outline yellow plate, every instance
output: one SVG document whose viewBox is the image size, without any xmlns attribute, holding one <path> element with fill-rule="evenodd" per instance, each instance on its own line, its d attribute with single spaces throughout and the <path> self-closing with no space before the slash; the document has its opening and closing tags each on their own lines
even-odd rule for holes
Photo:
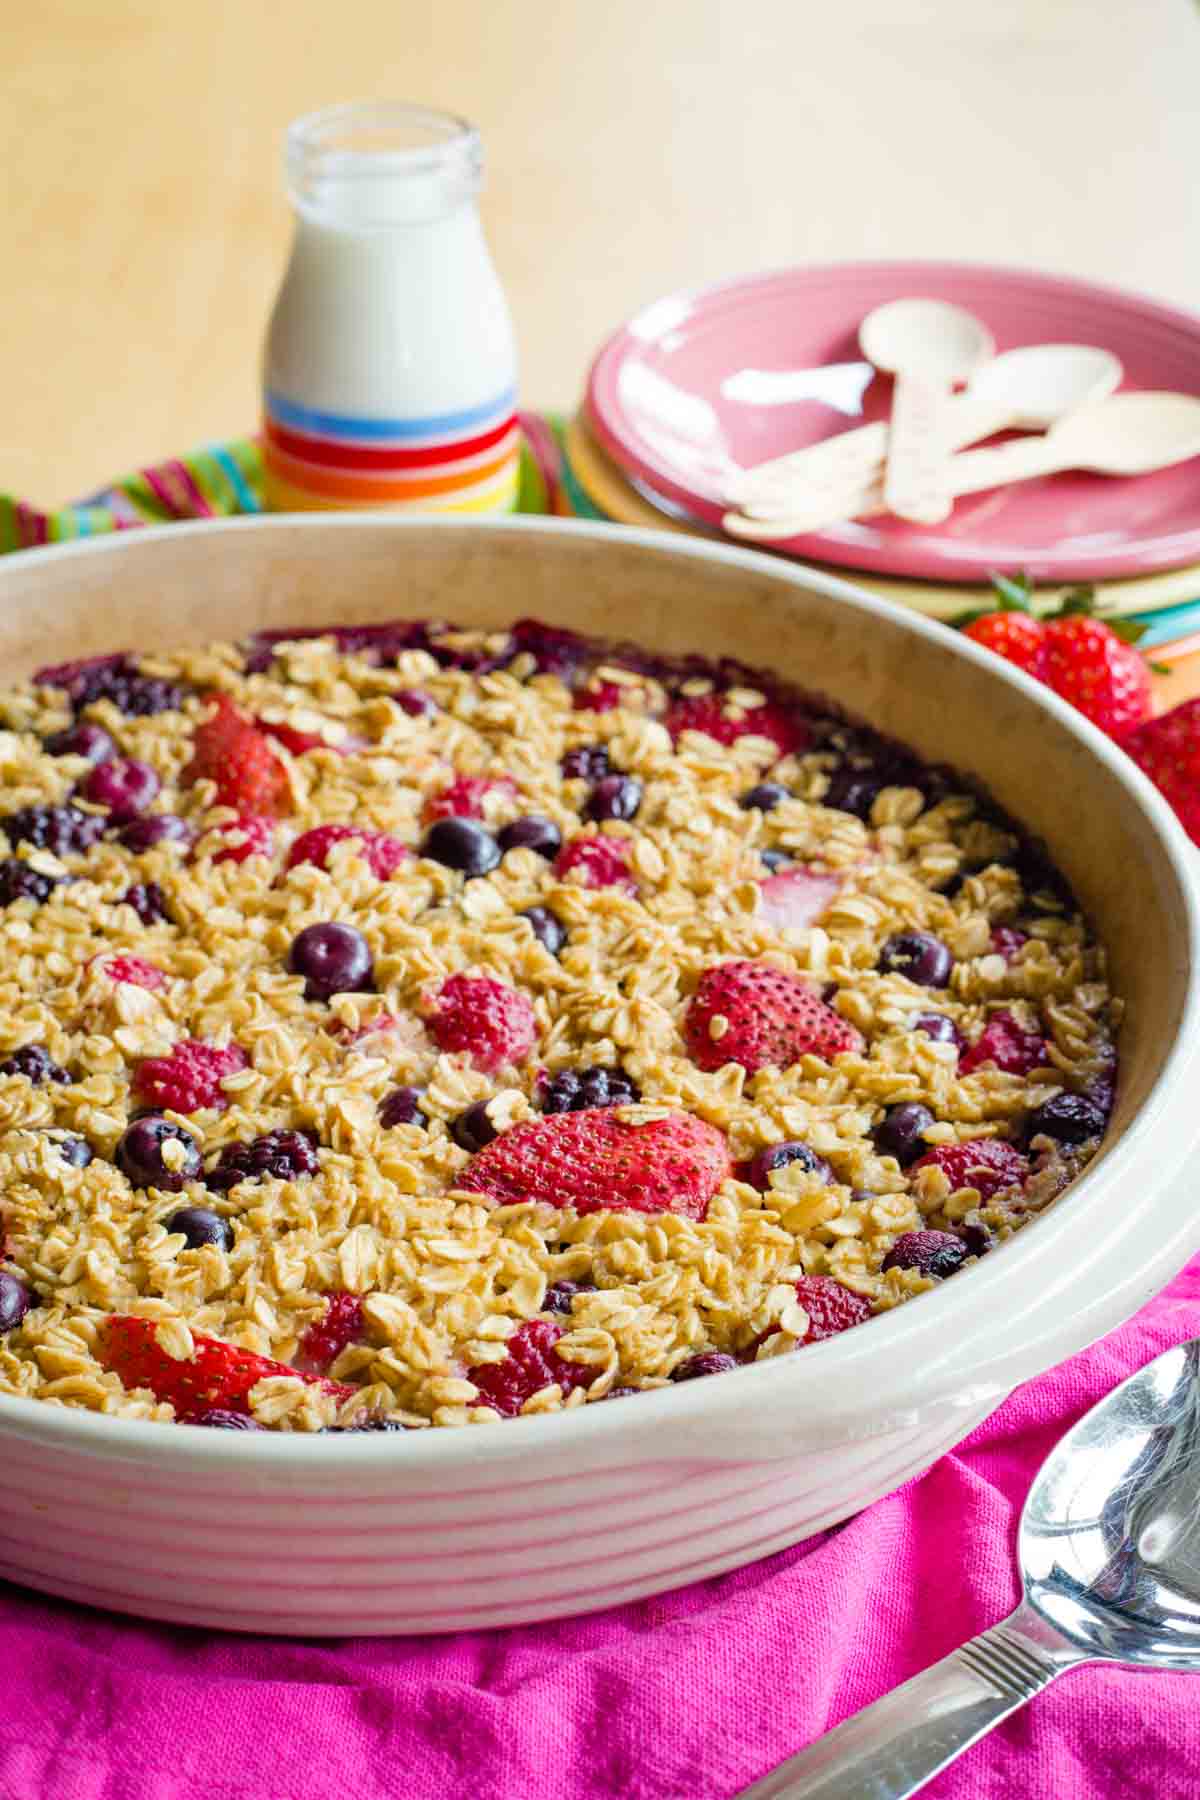
<svg viewBox="0 0 1200 1800">
<path fill-rule="evenodd" d="M 592 503 L 616 522 L 706 536 L 719 535 L 671 516 L 643 497 L 591 435 L 582 416 L 578 414 L 566 426 L 566 452 L 573 473 Z M 829 572 L 889 600 L 935 618 L 949 618 L 993 597 L 988 587 L 935 584 L 882 578 L 872 574 L 834 567 Z M 1124 614 L 1148 611 L 1200 598 L 1200 564 L 1189 568 L 1102 584 L 1096 591 L 1103 610 Z M 1037 601 L 1049 609 L 1068 588 L 1038 588 Z"/>
</svg>

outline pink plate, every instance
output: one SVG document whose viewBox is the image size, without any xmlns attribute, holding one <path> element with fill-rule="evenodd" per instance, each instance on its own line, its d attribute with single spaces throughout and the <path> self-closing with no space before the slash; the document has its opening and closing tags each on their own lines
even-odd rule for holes
<svg viewBox="0 0 1200 1800">
<path fill-rule="evenodd" d="M 981 265 L 909 261 L 818 266 L 763 274 L 661 299 L 638 314 L 601 349 L 588 379 L 587 406 L 591 424 L 606 449 L 650 497 L 709 524 L 720 524 L 726 485 L 736 471 L 888 412 L 891 384 L 876 375 L 857 349 L 857 328 L 865 314 L 884 301 L 910 294 L 965 304 L 992 329 L 999 349 L 1050 341 L 1094 344 L 1112 350 L 1124 364 L 1126 388 L 1172 389 L 1200 396 L 1200 317 L 1137 296 L 1079 281 Z M 933 529 L 883 518 L 852 522 L 772 546 L 798 556 L 890 575 L 975 582 L 995 569 L 1022 569 L 1041 580 L 1092 580 L 1175 568 L 1200 559 L 1200 466 L 1195 459 L 1157 474 L 1121 479 L 1072 472 L 962 498 L 945 524 Z"/>
</svg>

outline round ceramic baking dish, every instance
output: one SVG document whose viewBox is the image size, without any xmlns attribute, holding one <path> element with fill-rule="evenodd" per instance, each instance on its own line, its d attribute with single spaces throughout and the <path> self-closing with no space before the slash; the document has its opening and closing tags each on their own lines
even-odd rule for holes
<svg viewBox="0 0 1200 1800">
<path fill-rule="evenodd" d="M 429 614 L 494 627 L 526 614 L 667 650 L 733 654 L 823 692 L 933 760 L 955 763 L 1047 842 L 1110 950 L 1113 986 L 1128 999 L 1116 1116 L 1105 1149 L 1054 1209 L 971 1271 L 915 1302 L 798 1354 L 620 1403 L 478 1429 L 378 1437 L 260 1436 L 129 1422 L 0 1396 L 0 1575 L 74 1599 L 159 1618 L 244 1630 L 308 1634 L 438 1632 L 548 1618 L 611 1605 L 741 1565 L 845 1517 L 921 1470 L 962 1437 L 1012 1388 L 1110 1330 L 1167 1280 L 1200 1243 L 1193 1161 L 1200 1136 L 1196 877 L 1192 849 L 1159 796 L 1116 748 L 1046 690 L 967 641 L 820 573 L 742 550 L 648 532 L 549 522 L 404 522 L 379 516 L 333 515 L 174 526 L 9 557 L 0 564 L 0 664 L 7 679 L 49 662 L 125 646 L 143 651 L 279 626 Z"/>
</svg>

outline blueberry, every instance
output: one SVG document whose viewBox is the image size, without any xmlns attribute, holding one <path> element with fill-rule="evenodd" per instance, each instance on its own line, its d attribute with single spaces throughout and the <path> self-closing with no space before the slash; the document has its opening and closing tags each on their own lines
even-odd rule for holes
<svg viewBox="0 0 1200 1800">
<path fill-rule="evenodd" d="M 164 841 L 188 842 L 192 836 L 192 830 L 182 818 L 171 814 L 156 814 L 134 818 L 124 824 L 118 833 L 119 841 L 133 853 L 139 854 Z"/>
<path fill-rule="evenodd" d="M 253 1431 L 263 1431 L 268 1429 L 249 1415 L 222 1408 L 212 1408 L 199 1415 L 193 1422 L 197 1425 L 211 1428 Z"/>
<path fill-rule="evenodd" d="M 289 956 L 289 966 L 292 972 L 305 978 L 305 998 L 324 1002 L 339 992 L 371 992 L 373 985 L 373 960 L 366 940 L 356 927 L 335 922 L 323 922 L 304 928 L 293 941 Z"/>
<path fill-rule="evenodd" d="M 906 1167 L 928 1148 L 923 1137 L 924 1131 L 934 1123 L 934 1116 L 926 1106 L 915 1102 L 905 1102 L 888 1107 L 882 1122 L 876 1127 L 873 1136 L 874 1146 L 881 1156 L 890 1154 L 902 1167 Z"/>
<path fill-rule="evenodd" d="M 553 820 L 543 815 L 534 814 L 519 818 L 503 828 L 498 835 L 498 845 L 503 852 L 519 848 L 527 848 L 551 861 L 561 846 L 562 838 L 561 832 Z"/>
<path fill-rule="evenodd" d="M 28 1312 L 35 1303 L 33 1294 L 23 1280 L 6 1271 L 0 1271 L 0 1333 L 5 1333 L 19 1326 Z"/>
<path fill-rule="evenodd" d="M 380 1104 L 378 1116 L 383 1128 L 389 1129 L 402 1124 L 413 1124 L 424 1125 L 426 1121 L 419 1105 L 422 1090 L 409 1086 L 399 1086 L 391 1091 Z"/>
<path fill-rule="evenodd" d="M 202 1159 L 196 1140 L 189 1131 L 157 1114 L 146 1114 L 130 1124 L 118 1142 L 114 1157 L 117 1166 L 134 1187 L 158 1189 L 165 1192 L 179 1192 L 187 1181 L 198 1177 L 202 1167 Z M 184 1155 L 179 1167 L 169 1167 L 163 1157 L 163 1146 L 170 1139 L 183 1145 Z"/>
<path fill-rule="evenodd" d="M 956 1272 L 966 1260 L 969 1252 L 961 1238 L 951 1233 L 929 1230 L 923 1230 L 900 1235 L 886 1255 L 881 1266 L 884 1272 L 893 1269 L 912 1269 L 927 1277 L 942 1279 Z"/>
<path fill-rule="evenodd" d="M 430 717 L 438 710 L 431 696 L 421 690 L 400 690 L 390 695 L 393 702 L 409 717 Z"/>
<path fill-rule="evenodd" d="M 870 771 L 860 771 L 846 766 L 834 771 L 830 777 L 828 787 L 820 802 L 825 807 L 844 811 L 865 821 L 869 817 L 874 801 L 885 784 L 878 775 Z"/>
<path fill-rule="evenodd" d="M 793 866 L 793 859 L 784 851 L 767 849 L 759 852 L 761 860 L 768 870 L 773 873 Z"/>
<path fill-rule="evenodd" d="M 608 749 L 603 744 L 595 744 L 568 751 L 560 760 L 560 769 L 564 779 L 582 779 L 594 782 L 607 775 L 611 769 Z"/>
<path fill-rule="evenodd" d="M 227 1192 L 243 1182 L 271 1178 L 289 1181 L 316 1175 L 320 1168 L 315 1144 L 307 1133 L 285 1129 L 278 1129 L 262 1135 L 249 1142 L 236 1141 L 223 1147 L 216 1165 L 204 1175 L 205 1186 L 214 1191 Z"/>
<path fill-rule="evenodd" d="M 548 1115 L 632 1104 L 640 1098 L 640 1088 L 623 1070 L 597 1066 L 581 1070 L 569 1069 L 561 1071 L 544 1085 L 540 1099 L 541 1110 Z"/>
<path fill-rule="evenodd" d="M 588 819 L 597 822 L 609 820 L 632 820 L 639 811 L 643 795 L 642 783 L 635 777 L 611 773 L 597 781 L 591 789 L 584 811 Z"/>
<path fill-rule="evenodd" d="M 384 1432 L 400 1432 L 409 1429 L 400 1420 L 376 1416 L 368 1416 L 352 1424 L 343 1426 L 330 1426 L 322 1428 L 321 1435 L 336 1434 L 354 1434 Z"/>
<path fill-rule="evenodd" d="M 177 1210 L 166 1222 L 167 1232 L 183 1234 L 188 1248 L 197 1248 L 211 1244 L 228 1253 L 233 1244 L 233 1231 L 229 1221 L 207 1208 L 190 1206 Z"/>
<path fill-rule="evenodd" d="M 28 863 L 18 858 L 0 859 L 0 906 L 6 907 L 19 899 L 26 898 L 40 904 L 45 902 L 54 888 L 60 884 L 61 878 L 45 874 L 35 869 Z"/>
<path fill-rule="evenodd" d="M 156 771 L 145 762 L 135 759 L 122 759 L 102 762 L 96 765 L 81 786 L 80 792 L 90 803 L 106 808 L 113 824 L 124 824 L 146 811 L 158 795 L 161 784 Z"/>
<path fill-rule="evenodd" d="M 770 1187 L 769 1176 L 772 1171 L 797 1162 L 806 1172 L 819 1176 L 826 1184 L 833 1181 L 832 1170 L 826 1160 L 801 1141 L 784 1141 L 760 1150 L 749 1164 L 748 1178 L 751 1185 L 765 1193 Z"/>
<path fill-rule="evenodd" d="M 977 1257 L 988 1253 L 993 1247 L 992 1234 L 985 1225 L 964 1223 L 957 1226 L 957 1233 L 965 1246 L 968 1254 Z"/>
<path fill-rule="evenodd" d="M 116 745 L 110 734 L 101 726 L 91 721 L 81 720 L 71 726 L 44 739 L 44 749 L 51 757 L 74 755 L 84 757 L 95 766 L 116 756 Z"/>
<path fill-rule="evenodd" d="M 762 782 L 745 791 L 739 798 L 738 804 L 744 810 L 756 809 L 765 813 L 771 811 L 783 801 L 791 797 L 790 790 L 781 784 L 772 782 Z"/>
<path fill-rule="evenodd" d="M 929 933 L 921 931 L 910 931 L 893 935 L 884 944 L 878 960 L 878 968 L 884 973 L 899 973 L 920 986 L 943 988 L 948 985 L 953 962 L 950 951 L 941 940 Z"/>
<path fill-rule="evenodd" d="M 148 927 L 161 922 L 171 922 L 162 888 L 156 883 L 139 883 L 131 886 L 120 899 L 132 908 L 142 924 Z"/>
<path fill-rule="evenodd" d="M 487 1100 L 475 1103 L 456 1116 L 450 1126 L 450 1133 L 455 1143 L 461 1148 L 473 1154 L 495 1139 L 498 1134 L 487 1113 Z"/>
<path fill-rule="evenodd" d="M 1076 1146 L 1103 1134 L 1107 1122 L 1106 1113 L 1096 1101 L 1081 1094 L 1064 1091 L 1048 1100 L 1031 1114 L 1028 1123 L 1028 1137 L 1046 1136 L 1065 1146 Z"/>
<path fill-rule="evenodd" d="M 566 929 L 554 913 L 546 907 L 534 906 L 517 915 L 528 921 L 535 937 L 551 955 L 559 955 L 566 941 Z"/>
<path fill-rule="evenodd" d="M 705 1352 L 693 1356 L 676 1367 L 672 1372 L 671 1380 L 677 1383 L 696 1379 L 728 1371 L 738 1367 L 737 1358 L 726 1353 L 714 1352 Z"/>
<path fill-rule="evenodd" d="M 48 850 L 57 856 L 84 852 L 100 839 L 107 821 L 97 815 L 89 814 L 72 805 L 57 806 L 39 805 L 23 808 L 1 819 L 0 823 L 14 848 L 21 843 Z"/>
<path fill-rule="evenodd" d="M 86 1167 L 93 1161 L 93 1152 L 87 1140 L 78 1136 L 68 1136 L 54 1141 L 61 1157 L 69 1166 L 80 1168 Z"/>
<path fill-rule="evenodd" d="M 35 1086 L 48 1080 L 58 1083 L 70 1083 L 73 1077 L 52 1059 L 44 1047 L 39 1044 L 30 1044 L 21 1047 L 0 1063 L 0 1076 L 23 1075 Z"/>
<path fill-rule="evenodd" d="M 921 1031 L 935 1041 L 953 1043 L 961 1050 L 963 1043 L 963 1039 L 954 1021 L 946 1015 L 937 1013 L 927 1013 L 916 1016 L 911 1023 L 912 1029 Z"/>
<path fill-rule="evenodd" d="M 565 1316 L 571 1313 L 573 1300 L 577 1294 L 595 1291 L 593 1283 L 564 1280 L 556 1283 L 548 1288 L 542 1310 Z"/>
<path fill-rule="evenodd" d="M 447 867 L 460 871 L 469 878 L 485 875 L 497 866 L 501 857 L 501 851 L 495 839 L 483 825 L 472 819 L 455 817 L 436 821 L 426 833 L 421 848 L 422 855 Z"/>
</svg>

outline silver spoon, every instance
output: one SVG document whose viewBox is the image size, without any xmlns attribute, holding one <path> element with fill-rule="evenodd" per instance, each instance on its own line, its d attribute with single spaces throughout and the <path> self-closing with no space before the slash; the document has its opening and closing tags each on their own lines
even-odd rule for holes
<svg viewBox="0 0 1200 1800">
<path fill-rule="evenodd" d="M 1039 1471 L 1022 1513 L 1017 1544 L 1025 1597 L 1012 1615 L 849 1719 L 738 1796 L 736 1800 L 905 1800 L 984 1734 L 1066 1671 L 1092 1661 L 1200 1673 L 1200 1339 L 1193 1339 L 1158 1357 L 1093 1408 L 1061 1441 Z"/>
</svg>

